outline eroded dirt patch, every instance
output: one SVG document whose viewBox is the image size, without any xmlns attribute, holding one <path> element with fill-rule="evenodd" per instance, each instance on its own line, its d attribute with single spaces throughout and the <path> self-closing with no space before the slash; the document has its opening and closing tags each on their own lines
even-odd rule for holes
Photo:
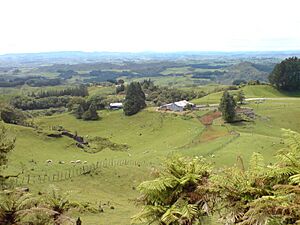
<svg viewBox="0 0 300 225">
<path fill-rule="evenodd" d="M 205 115 L 200 118 L 200 122 L 204 125 L 206 126 L 211 125 L 212 125 L 213 121 L 221 116 L 221 112 L 217 111 L 216 112 L 212 112 Z"/>
</svg>

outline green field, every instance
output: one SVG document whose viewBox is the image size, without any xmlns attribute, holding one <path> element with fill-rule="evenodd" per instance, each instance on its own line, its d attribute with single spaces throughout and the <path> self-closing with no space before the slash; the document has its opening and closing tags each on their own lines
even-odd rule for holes
<svg viewBox="0 0 300 225">
<path fill-rule="evenodd" d="M 153 167 L 158 167 L 164 158 L 168 157 L 172 154 L 180 154 L 192 156 L 204 156 L 208 158 L 218 167 L 237 164 L 237 157 L 242 157 L 246 166 L 249 158 L 254 151 L 262 153 L 268 162 L 272 162 L 272 158 L 277 150 L 283 147 L 281 139 L 282 132 L 280 128 L 289 128 L 300 132 L 300 98 L 293 98 L 268 86 L 247 86 L 242 88 L 247 98 L 277 98 L 273 100 L 267 100 L 259 104 L 251 102 L 245 106 L 253 108 L 256 114 L 256 119 L 252 121 L 234 124 L 224 124 L 220 118 L 214 120 L 213 124 L 206 127 L 199 120 L 210 111 L 201 111 L 183 115 L 159 112 L 149 109 L 129 117 L 124 116 L 122 111 L 114 111 L 102 110 L 98 112 L 102 119 L 95 121 L 82 121 L 67 113 L 44 117 L 38 117 L 33 120 L 39 129 L 21 127 L 14 125 L 6 125 L 17 139 L 15 148 L 9 157 L 7 174 L 15 174 L 23 170 L 25 175 L 22 185 L 30 187 L 34 192 L 43 191 L 48 188 L 51 183 L 65 191 L 71 191 L 71 198 L 77 200 L 105 204 L 104 213 L 94 214 L 88 213 L 80 214 L 84 224 L 130 224 L 130 217 L 138 211 L 132 200 L 137 197 L 138 193 L 135 188 L 141 182 L 149 178 Z M 117 144 L 125 144 L 129 146 L 128 151 L 113 151 L 109 149 L 105 149 L 97 153 L 88 153 L 75 146 L 74 140 L 66 137 L 54 138 L 46 136 L 54 126 L 61 126 L 70 131 L 84 137 L 104 137 Z M 75 160 L 87 161 L 86 167 L 99 162 L 106 162 L 127 160 L 128 164 L 104 165 L 90 174 L 74 176 L 70 179 L 59 181 L 32 182 L 26 183 L 27 175 L 34 177 L 44 174 L 50 175 L 78 169 L 83 165 L 71 164 Z M 222 92 L 217 92 L 195 100 L 196 104 L 218 103 Z M 89 91 L 94 94 L 103 93 L 111 94 L 112 88 L 91 87 Z M 70 212 L 73 217 L 79 216 L 78 212 Z M 49 159 L 53 160 L 52 165 L 45 162 Z M 115 209 L 109 209 L 108 202 Z M 58 164 L 62 160 L 65 164 Z"/>
<path fill-rule="evenodd" d="M 300 97 L 300 93 L 298 92 L 294 92 L 290 93 L 286 92 L 281 92 L 269 85 L 256 85 L 250 86 L 252 85 L 248 85 L 243 87 L 239 90 L 243 90 L 244 93 L 246 98 L 283 98 Z M 223 93 L 221 90 L 220 92 L 216 92 L 203 97 L 203 98 L 196 99 L 192 100 L 193 103 L 198 104 L 204 104 L 219 103 Z M 232 90 L 234 91 L 228 91 L 233 94 L 237 93 L 237 90 Z"/>
</svg>

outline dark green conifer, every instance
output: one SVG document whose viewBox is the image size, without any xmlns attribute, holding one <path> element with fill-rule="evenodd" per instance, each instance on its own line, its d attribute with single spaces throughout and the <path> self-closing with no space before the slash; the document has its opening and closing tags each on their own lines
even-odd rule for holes
<svg viewBox="0 0 300 225">
<path fill-rule="evenodd" d="M 136 82 L 132 82 L 128 87 L 126 93 L 126 95 L 123 109 L 125 114 L 129 116 L 135 114 L 141 110 L 142 109 L 146 107 L 145 99 L 145 95 L 141 87 L 140 83 Z"/>
<path fill-rule="evenodd" d="M 228 91 L 224 91 L 223 95 L 220 102 L 219 109 L 222 113 L 222 116 L 225 121 L 231 123 L 229 122 L 233 122 L 235 118 L 235 111 L 236 103 L 232 95 L 229 94 Z"/>
</svg>

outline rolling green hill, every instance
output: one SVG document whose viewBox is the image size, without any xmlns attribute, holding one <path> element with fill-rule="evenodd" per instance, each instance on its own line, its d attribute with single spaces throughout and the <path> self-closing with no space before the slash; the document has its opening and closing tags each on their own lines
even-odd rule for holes
<svg viewBox="0 0 300 225">
<path fill-rule="evenodd" d="M 219 118 L 215 119 L 212 124 L 206 126 L 201 123 L 201 118 L 207 115 L 210 111 L 203 111 L 180 114 L 158 112 L 150 108 L 130 117 L 125 117 L 121 111 L 114 111 L 102 110 L 98 112 L 102 118 L 98 121 L 85 121 L 76 119 L 71 115 L 66 113 L 50 116 L 38 117 L 34 119 L 37 129 L 11 125 L 6 125 L 17 139 L 16 147 L 10 155 L 6 174 L 16 174 L 23 170 L 24 174 L 17 181 L 23 186 L 28 186 L 34 192 L 45 191 L 51 183 L 66 191 L 71 191 L 71 199 L 105 204 L 104 213 L 95 214 L 71 212 L 72 217 L 81 216 L 84 224 L 94 225 L 99 224 L 130 224 L 130 217 L 138 211 L 132 201 L 138 194 L 136 187 L 142 181 L 150 177 L 154 167 L 158 167 L 164 158 L 174 154 L 180 154 L 194 156 L 205 156 L 218 167 L 232 165 L 237 162 L 237 157 L 242 157 L 246 166 L 249 157 L 255 151 L 263 154 L 270 163 L 275 152 L 282 147 L 281 128 L 289 128 L 300 132 L 300 98 L 293 98 L 286 94 L 279 92 L 270 86 L 264 85 L 242 87 L 247 97 L 256 98 L 277 98 L 275 99 L 268 99 L 259 104 L 252 101 L 246 106 L 254 109 L 256 117 L 253 121 L 230 124 L 226 124 Z M 67 137 L 55 138 L 47 136 L 55 126 L 60 126 L 85 138 L 98 137 L 108 138 L 113 144 L 125 144 L 129 146 L 128 151 L 114 151 L 108 148 L 96 153 L 88 153 L 77 147 L 75 141 Z M 198 104 L 218 103 L 222 92 L 217 92 L 193 101 Z M 91 168 L 98 162 L 102 163 L 99 168 L 86 173 L 75 173 L 84 167 Z M 75 164 L 70 161 L 87 161 L 86 164 Z M 70 170 L 71 178 L 65 178 Z M 46 173 L 48 179 L 43 179 Z M 92 89 L 96 93 L 99 89 Z M 50 159 L 52 163 L 45 163 Z M 291 96 L 297 96 L 296 92 Z M 61 165 L 58 161 L 64 161 Z"/>
<path fill-rule="evenodd" d="M 282 98 L 299 97 L 300 93 L 298 92 L 282 92 L 269 85 L 247 85 L 241 88 L 241 90 L 243 90 L 246 98 Z M 223 92 L 216 92 L 211 94 L 210 94 L 201 98 L 196 99 L 192 100 L 193 103 L 198 104 L 205 104 L 218 103 L 221 98 Z M 234 94 L 238 91 L 234 90 L 229 92 L 233 94 Z"/>
</svg>

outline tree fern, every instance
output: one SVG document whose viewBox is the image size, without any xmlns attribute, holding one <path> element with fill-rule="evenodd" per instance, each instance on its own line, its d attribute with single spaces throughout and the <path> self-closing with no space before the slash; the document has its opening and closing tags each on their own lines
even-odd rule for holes
<svg viewBox="0 0 300 225">
<path fill-rule="evenodd" d="M 198 193 L 197 190 L 198 186 L 207 183 L 209 175 L 211 171 L 211 166 L 202 158 L 196 158 L 178 157 L 178 156 L 166 161 L 164 169 L 159 173 L 159 177 L 153 180 L 144 182 L 139 185 L 138 189 L 142 195 L 138 200 L 138 203 L 143 205 L 141 212 L 133 217 L 132 223 L 136 223 L 138 221 L 142 221 L 148 224 L 154 223 L 171 225 L 192 224 L 196 221 L 201 221 L 200 218 L 206 216 L 208 210 L 204 210 L 203 205 L 209 198 L 204 197 L 206 193 Z"/>
</svg>

